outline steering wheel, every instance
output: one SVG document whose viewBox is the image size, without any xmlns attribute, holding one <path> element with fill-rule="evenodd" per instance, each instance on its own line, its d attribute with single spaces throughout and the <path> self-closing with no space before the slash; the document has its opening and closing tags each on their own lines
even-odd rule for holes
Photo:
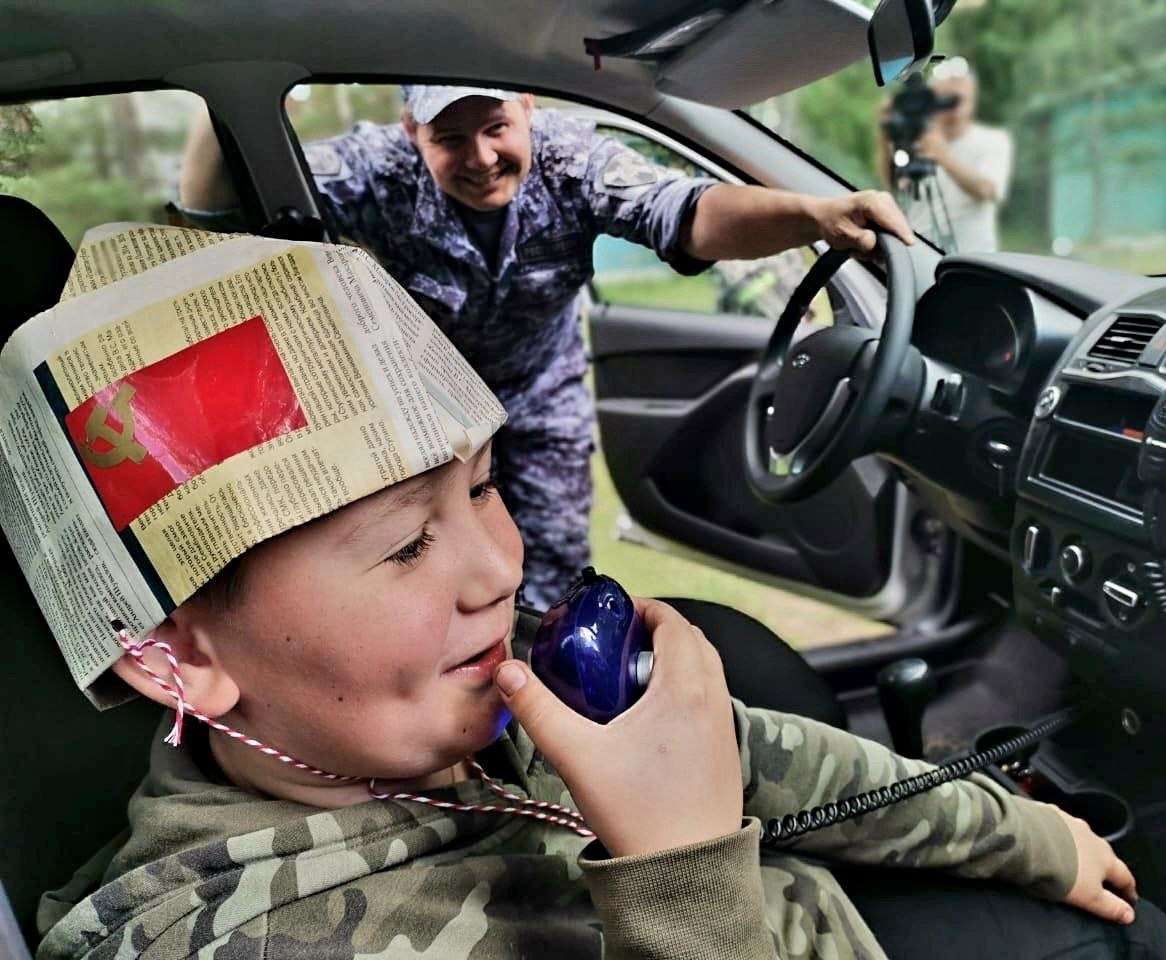
<svg viewBox="0 0 1166 960">
<path fill-rule="evenodd" d="M 744 425 L 745 460 L 748 483 L 759 498 L 773 504 L 803 499 L 831 483 L 852 460 L 871 449 L 868 445 L 886 408 L 907 355 L 916 300 L 914 274 L 909 253 L 904 243 L 887 233 L 876 232 L 876 248 L 885 258 L 888 299 L 882 332 L 853 326 L 832 326 L 809 335 L 793 346 L 793 337 L 812 300 L 851 254 L 832 249 L 821 256 L 802 280 L 780 316 L 762 356 L 752 383 Z"/>
</svg>

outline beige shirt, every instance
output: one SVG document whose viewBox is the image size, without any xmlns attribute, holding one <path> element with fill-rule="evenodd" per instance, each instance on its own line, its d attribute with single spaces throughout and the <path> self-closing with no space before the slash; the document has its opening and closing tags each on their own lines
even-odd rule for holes
<svg viewBox="0 0 1166 960">
<path fill-rule="evenodd" d="M 1011 135 L 1004 129 L 973 123 L 963 135 L 949 142 L 949 148 L 958 163 L 991 180 L 996 188 L 997 200 L 980 201 L 966 193 L 944 168 L 937 167 L 936 182 L 941 203 L 936 200 L 933 221 L 932 210 L 925 197 L 912 203 L 907 213 L 913 228 L 938 242 L 950 223 L 950 232 L 955 240 L 955 252 L 990 252 L 999 249 L 998 228 L 998 208 L 1007 195 L 1013 165 L 1013 143 Z"/>
</svg>

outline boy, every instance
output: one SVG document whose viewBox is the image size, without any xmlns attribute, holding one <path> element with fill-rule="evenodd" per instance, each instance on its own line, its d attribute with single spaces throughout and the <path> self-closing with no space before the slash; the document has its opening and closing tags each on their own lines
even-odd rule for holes
<svg viewBox="0 0 1166 960">
<path fill-rule="evenodd" d="M 273 260 L 298 294 L 314 268 L 333 265 L 335 274 L 308 303 L 327 314 L 326 294 L 344 289 L 366 335 L 395 326 L 406 342 L 396 359 L 417 369 L 378 386 L 386 422 L 439 423 L 448 440 L 427 470 L 407 466 L 369 491 L 334 473 L 340 502 L 306 516 L 299 504 L 282 504 L 294 522 L 256 541 L 134 638 L 127 630 L 107 656 L 115 676 L 139 694 L 178 708 L 175 729 L 154 748 L 149 777 L 129 804 L 130 838 L 85 868 L 103 881 L 74 903 L 48 896 L 41 910 L 48 932 L 38 956 L 391 957 L 883 957 L 878 942 L 827 869 L 785 853 L 758 864 L 758 821 L 899 779 L 924 767 L 822 724 L 731 703 L 716 653 L 697 630 L 662 603 L 639 601 L 658 664 L 648 690 L 632 709 L 605 727 L 593 725 L 564 708 L 511 653 L 515 592 L 521 579 L 522 541 L 490 481 L 490 435 L 502 422 L 466 367 L 356 252 L 241 238 L 147 271 L 148 289 L 123 283 L 34 320 L 15 346 L 28 351 L 33 334 L 166 293 L 150 321 L 170 325 L 194 278 L 266 276 L 264 324 L 293 386 L 301 374 L 281 325 Z M 789 850 L 854 862 L 947 868 L 964 876 L 997 878 L 1127 924 L 1134 911 L 1102 883 L 1133 897 L 1133 878 L 1103 840 L 1053 808 L 1013 797 L 977 776 L 791 843 Z M 310 440 L 323 450 L 337 425 L 304 385 L 269 438 L 204 470 L 164 496 L 162 513 L 229 481 L 220 473 L 243 459 Z M 134 352 L 98 398 L 120 383 L 121 430 L 104 421 L 114 449 L 129 456 L 152 382 L 143 374 L 186 354 L 181 350 L 144 366 Z M 151 435 L 141 457 L 170 463 L 198 431 L 184 419 L 181 436 Z M 273 521 L 258 499 L 239 525 Z M 81 457 L 111 452 L 92 440 L 73 438 Z M 337 322 L 337 338 L 364 348 L 354 328 Z M 221 389 L 231 370 L 199 368 Z M 4 506 L 38 511 L 40 502 L 27 485 L 23 504 Z M 152 506 L 133 523 L 147 542 Z M 191 543 L 182 545 L 192 564 L 210 553 Z M 91 517 L 95 541 L 104 539 L 107 517 Z M 242 297 L 252 287 L 241 281 L 227 290 Z"/>
</svg>

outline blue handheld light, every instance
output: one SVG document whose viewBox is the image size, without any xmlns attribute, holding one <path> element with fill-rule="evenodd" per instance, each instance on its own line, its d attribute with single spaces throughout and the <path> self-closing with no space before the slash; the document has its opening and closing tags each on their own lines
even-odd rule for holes
<svg viewBox="0 0 1166 960">
<path fill-rule="evenodd" d="M 536 675 L 564 702 L 577 712 L 598 723 L 606 723 L 635 703 L 646 687 L 652 670 L 653 655 L 649 648 L 647 633 L 630 597 L 615 580 L 586 567 L 564 596 L 544 616 L 537 630 L 529 655 L 529 663 Z"/>
</svg>

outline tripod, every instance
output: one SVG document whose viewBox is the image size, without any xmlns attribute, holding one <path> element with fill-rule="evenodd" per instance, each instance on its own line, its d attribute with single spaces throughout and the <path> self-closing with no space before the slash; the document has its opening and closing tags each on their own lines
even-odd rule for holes
<svg viewBox="0 0 1166 960">
<path fill-rule="evenodd" d="M 922 201 L 926 204 L 928 219 L 926 225 L 921 225 L 930 239 L 948 253 L 958 252 L 953 226 L 946 202 L 936 176 L 934 165 L 916 159 L 900 172 L 899 178 L 895 182 L 894 191 L 896 202 L 906 209 L 906 200 Z"/>
</svg>

